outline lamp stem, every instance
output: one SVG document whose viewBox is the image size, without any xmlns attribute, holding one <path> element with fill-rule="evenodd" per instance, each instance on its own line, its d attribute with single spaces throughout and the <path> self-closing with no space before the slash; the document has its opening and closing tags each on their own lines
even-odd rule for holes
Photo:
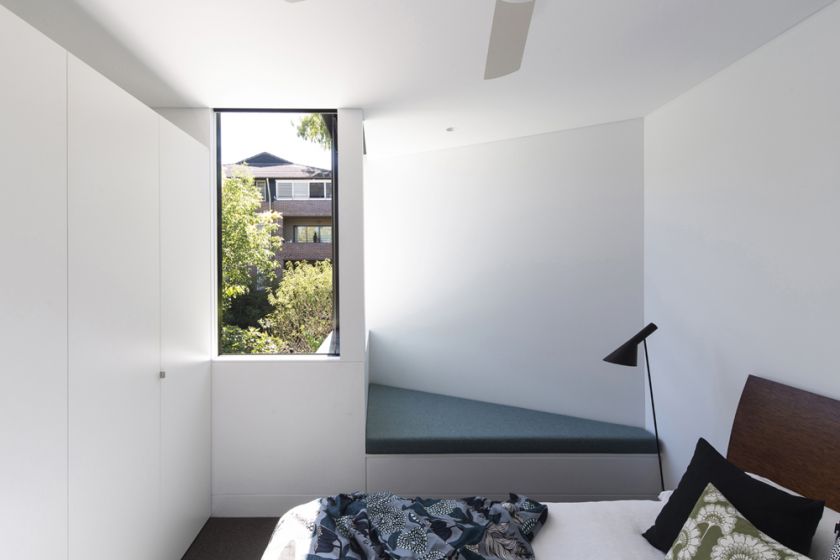
<svg viewBox="0 0 840 560">
<path fill-rule="evenodd" d="M 651 377 L 649 359 L 646 338 L 643 342 L 644 347 L 648 381 L 653 419 L 655 432 L 655 436 L 659 469 L 661 489 L 665 490 L 663 469 L 662 464 L 661 451 L 654 400 Z"/>
</svg>

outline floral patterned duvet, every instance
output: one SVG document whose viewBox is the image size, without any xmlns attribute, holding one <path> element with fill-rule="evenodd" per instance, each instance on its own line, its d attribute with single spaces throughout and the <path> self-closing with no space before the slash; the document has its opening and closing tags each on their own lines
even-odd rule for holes
<svg viewBox="0 0 840 560">
<path fill-rule="evenodd" d="M 493 501 L 479 497 L 460 499 L 409 499 L 386 493 L 365 494 L 355 493 L 321 499 L 315 520 L 306 523 L 311 536 L 306 560 L 336 559 L 363 560 L 369 559 L 466 560 L 524 560 L 534 558 L 531 542 L 545 522 L 548 512 L 545 505 L 513 494 L 508 501 Z"/>
<path fill-rule="evenodd" d="M 543 503 L 548 511 L 545 523 L 531 543 L 536 560 L 603 560 L 607 559 L 662 560 L 665 554 L 652 546 L 640 535 L 654 522 L 665 501 L 654 500 L 621 500 L 615 501 Z M 315 521 L 322 511 L 321 500 L 312 500 L 292 508 L 280 519 L 261 560 L 306 560 L 313 551 L 313 534 L 316 527 Z"/>
</svg>

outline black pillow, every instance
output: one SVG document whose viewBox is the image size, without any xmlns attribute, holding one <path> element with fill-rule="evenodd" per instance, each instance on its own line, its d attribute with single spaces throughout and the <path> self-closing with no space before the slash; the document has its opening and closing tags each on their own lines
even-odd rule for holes
<svg viewBox="0 0 840 560">
<path fill-rule="evenodd" d="M 784 545 L 804 555 L 808 554 L 812 539 L 823 512 L 824 502 L 792 495 L 754 479 L 726 460 L 706 440 L 699 438 L 693 458 L 677 487 L 651 527 L 643 535 L 653 546 L 664 552 L 669 550 L 707 484 L 711 482 L 747 520 L 764 533 Z"/>
</svg>

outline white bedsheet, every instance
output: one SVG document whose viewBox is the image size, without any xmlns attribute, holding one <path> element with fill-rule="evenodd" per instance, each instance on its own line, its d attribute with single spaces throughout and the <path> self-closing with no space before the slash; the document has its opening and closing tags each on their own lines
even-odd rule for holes
<svg viewBox="0 0 840 560">
<path fill-rule="evenodd" d="M 547 503 L 549 511 L 546 523 L 533 542 L 536 560 L 663 560 L 664 554 L 649 544 L 640 534 L 652 525 L 664 503 L 659 501 L 625 500 L 615 501 L 572 503 Z M 318 500 L 294 508 L 280 519 L 262 560 L 304 560 L 309 548 L 311 531 L 306 525 L 314 520 L 318 510 Z"/>
<path fill-rule="evenodd" d="M 665 555 L 646 541 L 641 534 L 651 526 L 665 502 L 658 501 L 627 500 L 577 503 L 547 503 L 549 511 L 546 523 L 533 541 L 536 560 L 662 560 Z"/>
</svg>

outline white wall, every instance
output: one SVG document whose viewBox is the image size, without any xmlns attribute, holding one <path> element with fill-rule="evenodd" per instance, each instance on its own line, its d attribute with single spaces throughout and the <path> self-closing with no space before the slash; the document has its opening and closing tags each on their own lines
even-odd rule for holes
<svg viewBox="0 0 840 560">
<path fill-rule="evenodd" d="M 294 506 L 321 496 L 365 489 L 364 430 L 365 421 L 363 364 L 332 358 L 250 358 L 220 358 L 213 367 L 213 515 L 218 516 L 276 516 Z"/>
<path fill-rule="evenodd" d="M 0 354 L 4 359 L 0 371 L 0 538 L 4 557 L 23 559 L 67 558 L 67 349 L 67 53 L 0 6 L 0 75 L 4 76 L 0 94 L 0 107 L 3 111 L 0 129 L 0 215 Z"/>
<path fill-rule="evenodd" d="M 389 158 L 366 159 L 366 275 L 372 382 L 634 425 L 643 425 L 643 389 L 641 371 L 602 363 L 602 358 L 642 326 L 642 190 L 642 120 L 635 120 L 468 147 Z"/>
<path fill-rule="evenodd" d="M 272 357 L 220 357 L 213 364 L 213 514 L 217 516 L 280 515 L 290 507 L 320 496 L 365 489 L 364 436 L 366 413 L 364 278 L 362 215 L 362 115 L 360 110 L 340 109 L 338 115 L 339 183 L 338 187 L 339 281 L 341 344 L 341 357 L 302 356 Z"/>
<path fill-rule="evenodd" d="M 665 443 L 669 484 L 674 484 L 686 466 L 698 436 L 704 436 L 724 452 L 739 395 L 747 375 L 752 373 L 837 398 L 840 392 L 836 355 L 840 313 L 840 90 L 840 4 L 834 4 L 646 118 L 645 128 L 645 254 L 645 316 L 661 326 L 650 342 L 659 423 Z"/>
</svg>

